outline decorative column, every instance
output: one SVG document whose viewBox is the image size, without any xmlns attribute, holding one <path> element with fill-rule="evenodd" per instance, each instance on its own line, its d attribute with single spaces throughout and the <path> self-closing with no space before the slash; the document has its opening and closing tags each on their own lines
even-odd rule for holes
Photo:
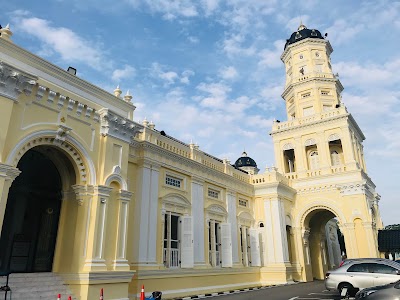
<svg viewBox="0 0 400 300">
<path fill-rule="evenodd" d="M 205 266 L 206 262 L 205 261 L 205 225 L 204 202 L 204 182 L 199 178 L 192 178 L 191 186 L 192 210 L 196 215 L 193 219 L 193 227 L 194 257 L 194 265 L 200 265 Z"/>
<path fill-rule="evenodd" d="M 113 268 L 116 270 L 129 270 L 129 266 L 128 261 L 126 258 L 127 240 L 127 230 L 129 215 L 129 203 L 133 194 L 134 193 L 124 190 L 120 190 L 117 196 L 118 206 L 118 224 L 117 233 L 116 256 L 113 262 Z"/>
<path fill-rule="evenodd" d="M 159 165 L 153 163 L 146 160 L 144 160 L 140 166 L 138 171 L 137 190 L 135 201 L 134 232 L 131 234 L 137 238 L 132 239 L 134 252 L 134 265 L 144 265 L 148 266 L 157 264 L 157 231 L 159 219 Z"/>
<path fill-rule="evenodd" d="M 4 164 L 0 164 L 0 228 L 2 228 L 6 207 L 8 196 L 9 190 L 11 186 L 12 183 L 15 179 L 21 172 L 17 168 Z M 1 236 L 1 232 L 0 230 L 0 234 Z"/>
<path fill-rule="evenodd" d="M 341 130 L 341 134 L 342 138 L 341 139 L 343 150 L 344 160 L 344 164 L 349 165 L 355 165 L 355 156 L 353 144 L 353 137 L 348 127 L 342 127 Z"/>
<path fill-rule="evenodd" d="M 310 255 L 309 243 L 310 229 L 303 229 L 302 238 L 302 240 L 304 248 L 305 255 L 304 260 L 305 258 L 305 263 L 306 265 L 310 265 L 311 262 Z"/>
<path fill-rule="evenodd" d="M 239 253 L 238 232 L 237 214 L 236 197 L 236 193 L 232 191 L 227 191 L 226 194 L 226 205 L 228 214 L 227 221 L 227 222 L 231 224 L 231 232 L 232 254 L 232 260 L 233 264 L 238 264 L 239 262 Z"/>
<path fill-rule="evenodd" d="M 87 254 L 85 262 L 85 268 L 91 270 L 105 270 L 106 268 L 104 256 L 104 248 L 106 228 L 107 216 L 107 204 L 112 188 L 105 186 L 99 186 L 94 187 L 93 203 L 90 208 L 91 212 L 90 211 L 91 217 L 89 223 L 88 245 L 87 250 Z"/>
<path fill-rule="evenodd" d="M 295 149 L 296 163 L 297 167 L 296 168 L 296 172 L 300 174 L 305 172 L 307 168 L 307 160 L 306 156 L 305 147 L 302 143 L 302 141 L 301 137 L 297 137 L 293 140 L 295 140 Z"/>
</svg>

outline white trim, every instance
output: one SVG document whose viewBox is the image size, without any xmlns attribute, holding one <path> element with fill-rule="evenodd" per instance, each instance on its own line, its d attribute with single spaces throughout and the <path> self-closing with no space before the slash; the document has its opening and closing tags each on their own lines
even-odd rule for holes
<svg viewBox="0 0 400 300">
<path fill-rule="evenodd" d="M 57 135 L 57 130 L 41 130 L 43 131 L 38 131 L 30 134 L 21 139 L 14 147 L 7 157 L 6 164 L 13 165 L 13 161 L 17 158 L 18 153 L 24 148 L 24 154 L 29 150 L 38 145 L 32 143 L 29 148 L 25 147 L 29 144 L 28 143 L 36 138 L 49 136 L 54 139 Z M 86 164 L 90 172 L 89 174 L 90 181 L 87 183 L 91 185 L 96 185 L 96 174 L 94 164 L 92 160 L 90 159 L 90 155 L 82 145 L 76 139 L 69 135 L 68 135 L 66 139 L 72 146 L 82 153 L 81 157 L 82 161 L 86 162 Z M 45 145 L 50 145 L 58 148 L 63 149 L 55 144 L 49 143 Z"/>
</svg>

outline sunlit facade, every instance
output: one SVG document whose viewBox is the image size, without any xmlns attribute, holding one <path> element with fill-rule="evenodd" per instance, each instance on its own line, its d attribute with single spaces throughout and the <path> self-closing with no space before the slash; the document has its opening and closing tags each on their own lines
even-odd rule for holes
<svg viewBox="0 0 400 300">
<path fill-rule="evenodd" d="M 282 96 L 286 103 L 287 121 L 274 121 L 270 135 L 275 154 L 275 166 L 259 171 L 256 163 L 245 152 L 235 163 L 217 158 L 201 150 L 197 145 L 184 143 L 155 128 L 153 123 L 133 121 L 135 108 L 128 93 L 124 97 L 119 87 L 111 94 L 19 47 L 12 42 L 9 27 L 0 30 L 0 224 L 2 228 L 0 240 L 0 268 L 20 272 L 53 272 L 59 274 L 78 300 L 97 298 L 99 287 L 106 287 L 109 299 L 136 299 L 143 283 L 147 291 L 162 290 L 164 299 L 274 284 L 322 279 L 326 270 L 338 265 L 344 253 L 349 257 L 378 257 L 377 229 L 382 228 L 375 185 L 367 174 L 362 143 L 365 138 L 361 130 L 341 100 L 342 85 L 331 69 L 330 55 L 333 50 L 328 40 L 321 36 L 320 32 L 301 25 L 287 42 L 281 58 L 286 69 L 286 84 Z"/>
</svg>

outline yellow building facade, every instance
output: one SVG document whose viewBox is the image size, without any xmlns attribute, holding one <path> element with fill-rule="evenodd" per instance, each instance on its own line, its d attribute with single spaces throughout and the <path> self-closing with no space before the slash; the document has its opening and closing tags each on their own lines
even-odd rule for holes
<svg viewBox="0 0 400 300">
<path fill-rule="evenodd" d="M 338 244 L 337 226 L 343 236 L 346 257 L 378 257 L 377 229 L 382 228 L 375 185 L 367 175 L 362 143 L 365 138 L 361 130 L 341 100 L 342 85 L 332 71 L 330 61 L 331 45 L 318 31 L 301 25 L 287 42 L 281 58 L 286 68 L 286 84 L 282 95 L 286 103 L 287 121 L 274 121 L 271 134 L 276 160 L 275 166 L 259 174 L 255 162 L 244 153 L 234 164 L 201 151 L 197 145 L 184 143 L 155 129 L 153 123 L 133 121 L 135 107 L 129 94 L 122 97 L 119 87 L 111 94 L 19 47 L 12 42 L 9 26 L 0 30 L 0 194 L 0 269 L 18 272 L 51 272 L 59 274 L 78 300 L 96 298 L 101 287 L 105 289 L 108 299 L 136 299 L 143 283 L 147 291 L 162 290 L 164 299 L 267 285 L 324 278 L 324 273 L 339 262 L 343 251 Z"/>
</svg>

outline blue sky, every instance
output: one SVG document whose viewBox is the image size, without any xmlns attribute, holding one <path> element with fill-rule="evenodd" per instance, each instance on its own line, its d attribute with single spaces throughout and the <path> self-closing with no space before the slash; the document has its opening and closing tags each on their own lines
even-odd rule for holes
<svg viewBox="0 0 400 300">
<path fill-rule="evenodd" d="M 400 2 L 380 0 L 367 1 L 267 0 L 119 0 L 52 0 L 31 1 L 13 0 L 1 4 L 0 22 L 3 27 L 10 22 L 14 43 L 65 69 L 70 65 L 78 69 L 78 76 L 111 92 L 119 83 L 124 95 L 129 88 L 136 106 L 134 121 L 141 122 L 144 118 L 155 123 L 156 128 L 185 142 L 197 142 L 202 150 L 220 158 L 229 158 L 232 163 L 239 157 L 244 149 L 257 163 L 262 172 L 266 165 L 271 166 L 274 162 L 273 148 L 269 134 L 273 119 L 285 120 L 285 104 L 281 97 L 284 83 L 284 67 L 280 59 L 284 42 L 302 21 L 309 28 L 315 28 L 327 34 L 334 49 L 332 56 L 333 68 L 344 86 L 343 101 L 362 129 L 367 139 L 364 143 L 368 172 L 382 197 L 380 204 L 384 225 L 400 223 L 400 211 L 398 187 L 400 164 L 400 50 Z"/>
</svg>

